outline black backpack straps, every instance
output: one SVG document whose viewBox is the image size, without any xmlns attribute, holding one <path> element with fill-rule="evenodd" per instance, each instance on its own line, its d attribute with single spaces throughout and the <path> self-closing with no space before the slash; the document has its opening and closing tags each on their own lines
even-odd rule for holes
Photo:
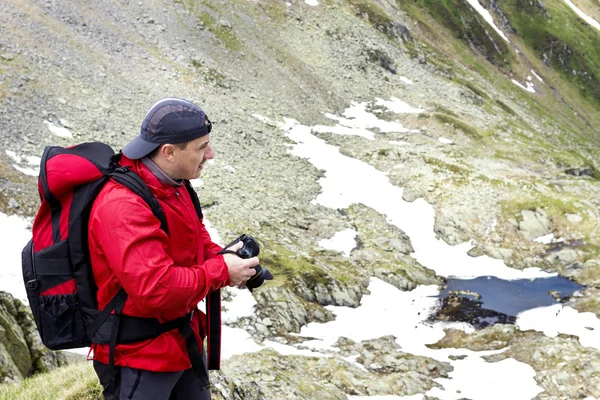
<svg viewBox="0 0 600 400">
<path fill-rule="evenodd" d="M 53 240 L 55 244 L 61 242 L 60 225 L 60 220 L 62 208 L 61 204 L 51 192 L 49 186 L 47 176 L 46 165 L 49 159 L 53 150 L 57 149 L 57 146 L 49 146 L 44 149 L 40 164 L 40 172 L 39 176 L 44 198 L 50 206 L 52 215 L 51 219 L 52 221 L 52 226 Z"/>
<path fill-rule="evenodd" d="M 213 370 L 220 370 L 221 346 L 221 293 L 220 288 L 207 295 L 206 300 L 207 328 L 208 332 L 207 339 L 207 343 L 208 369 Z"/>
<path fill-rule="evenodd" d="M 159 220 L 163 231 L 168 234 L 168 224 L 163 210 L 156 198 L 142 179 L 137 174 L 126 167 L 118 167 L 110 175 L 110 177 L 120 184 L 126 187 L 139 196 L 149 205 L 153 213 Z"/>
<path fill-rule="evenodd" d="M 186 322 L 179 327 L 180 334 L 184 337 L 189 358 L 196 376 L 198 378 L 201 389 L 209 389 L 209 378 L 207 369 L 206 369 L 202 354 L 195 336 L 190 324 L 194 312 L 192 311 L 186 319 Z"/>
<path fill-rule="evenodd" d="M 110 302 L 113 303 L 114 314 L 116 318 L 112 324 L 111 331 L 111 335 L 109 347 L 109 375 L 110 377 L 108 385 L 108 391 L 118 397 L 117 390 L 116 379 L 115 356 L 116 346 L 118 342 L 119 330 L 122 309 L 127 298 L 127 295 L 123 289 L 121 289 Z"/>
<path fill-rule="evenodd" d="M 207 343 L 208 369 L 213 370 L 220 370 L 221 338 L 221 294 L 220 289 L 207 294 L 206 301 L 207 329 Z M 198 215 L 199 219 L 203 219 L 200 203 L 196 192 L 191 185 L 189 181 L 185 180 L 184 183 Z"/>
<path fill-rule="evenodd" d="M 118 304 L 124 304 L 128 296 L 122 287 L 117 293 L 110 301 L 103 310 L 99 312 L 92 324 L 88 326 L 86 330 L 88 338 L 92 339 L 96 334 L 101 326 L 107 319 Z M 91 341 L 94 342 L 94 340 Z"/>
<path fill-rule="evenodd" d="M 197 193 L 196 192 L 193 188 L 191 184 L 188 180 L 184 180 L 184 184 L 189 194 L 192 201 L 197 214 L 198 214 L 199 219 L 203 219 L 203 215 Z"/>
</svg>

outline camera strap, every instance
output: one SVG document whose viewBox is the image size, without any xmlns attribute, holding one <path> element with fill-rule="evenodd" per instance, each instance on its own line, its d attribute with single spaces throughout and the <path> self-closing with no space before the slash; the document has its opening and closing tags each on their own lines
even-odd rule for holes
<svg viewBox="0 0 600 400">
<path fill-rule="evenodd" d="M 221 254 L 219 255 L 226 254 L 232 254 L 240 256 L 237 253 L 237 252 L 227 249 L 224 249 L 220 251 L 216 254 Z"/>
</svg>

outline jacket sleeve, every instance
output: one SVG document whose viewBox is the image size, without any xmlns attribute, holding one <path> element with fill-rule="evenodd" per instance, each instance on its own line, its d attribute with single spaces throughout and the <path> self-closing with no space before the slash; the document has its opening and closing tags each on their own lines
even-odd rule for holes
<svg viewBox="0 0 600 400">
<path fill-rule="evenodd" d="M 139 311 L 149 316 L 161 317 L 162 313 L 185 313 L 194 308 L 209 292 L 225 285 L 229 279 L 229 273 L 222 256 L 218 256 L 202 264 L 189 267 L 175 265 L 171 257 L 167 254 L 168 236 L 160 227 L 159 221 L 141 197 L 126 195 L 117 195 L 108 202 L 98 205 L 90 221 L 90 227 L 102 244 L 102 250 L 113 272 L 133 303 Z"/>
</svg>

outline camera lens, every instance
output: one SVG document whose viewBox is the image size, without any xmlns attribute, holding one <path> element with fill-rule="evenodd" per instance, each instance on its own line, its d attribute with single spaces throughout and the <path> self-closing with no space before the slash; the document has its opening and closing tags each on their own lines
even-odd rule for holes
<svg viewBox="0 0 600 400">
<path fill-rule="evenodd" d="M 256 271 L 255 275 L 252 276 L 246 283 L 246 287 L 251 291 L 255 288 L 259 287 L 263 284 L 265 280 L 272 280 L 273 276 L 268 269 L 264 268 L 258 265 L 253 267 Z"/>
</svg>

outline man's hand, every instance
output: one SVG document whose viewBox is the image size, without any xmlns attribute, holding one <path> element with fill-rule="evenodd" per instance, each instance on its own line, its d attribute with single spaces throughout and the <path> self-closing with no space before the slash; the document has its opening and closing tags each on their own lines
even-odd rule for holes
<svg viewBox="0 0 600 400">
<path fill-rule="evenodd" d="M 223 256 L 228 268 L 230 277 L 230 282 L 232 286 L 237 286 L 242 285 L 256 273 L 256 271 L 253 267 L 259 264 L 259 258 L 255 257 L 247 259 L 243 259 L 234 254 L 224 254 Z M 236 251 L 244 245 L 240 242 L 228 249 Z"/>
</svg>

